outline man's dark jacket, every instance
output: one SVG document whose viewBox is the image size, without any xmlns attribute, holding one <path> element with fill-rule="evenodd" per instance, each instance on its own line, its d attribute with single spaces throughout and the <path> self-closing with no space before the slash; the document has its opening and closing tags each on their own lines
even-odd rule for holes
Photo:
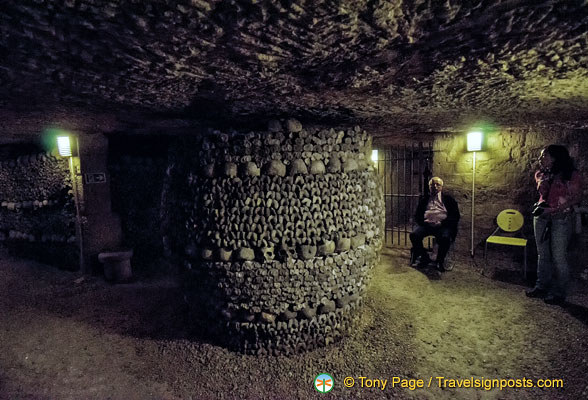
<svg viewBox="0 0 588 400">
<path fill-rule="evenodd" d="M 450 229 L 452 240 L 455 240 L 458 228 L 458 222 L 460 218 L 460 214 L 457 203 L 452 196 L 449 195 L 442 192 L 441 197 L 443 203 L 447 211 L 447 218 L 441 222 L 441 227 L 446 227 Z M 415 217 L 417 224 L 423 226 L 427 226 L 424 220 L 424 215 L 431 196 L 427 194 L 421 197 L 417 206 Z"/>
</svg>

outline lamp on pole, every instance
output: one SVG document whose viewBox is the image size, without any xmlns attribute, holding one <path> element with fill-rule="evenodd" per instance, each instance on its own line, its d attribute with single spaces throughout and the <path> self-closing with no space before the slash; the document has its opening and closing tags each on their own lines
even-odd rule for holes
<svg viewBox="0 0 588 400">
<path fill-rule="evenodd" d="M 471 213 L 471 245 L 470 252 L 472 257 L 474 257 L 474 229 L 475 219 L 474 215 L 475 207 L 475 187 L 476 165 L 476 151 L 482 151 L 483 133 L 480 131 L 472 131 L 467 134 L 467 151 L 473 152 L 472 181 Z"/>
<path fill-rule="evenodd" d="M 68 158 L 70 175 L 74 197 L 74 201 L 76 213 L 76 234 L 79 250 L 79 266 L 81 272 L 85 272 L 83 249 L 82 227 L 79 200 L 79 195 L 78 188 L 74 166 L 73 159 L 74 154 L 72 150 L 72 138 L 68 135 L 59 135 L 57 139 L 58 152 L 60 156 Z M 79 146 L 77 149 L 79 155 Z"/>
</svg>

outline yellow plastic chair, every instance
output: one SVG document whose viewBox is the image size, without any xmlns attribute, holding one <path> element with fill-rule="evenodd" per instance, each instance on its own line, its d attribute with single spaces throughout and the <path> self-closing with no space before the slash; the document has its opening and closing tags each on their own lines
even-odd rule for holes
<svg viewBox="0 0 588 400">
<path fill-rule="evenodd" d="M 484 251 L 484 260 L 487 265 L 487 248 L 489 243 L 508 246 L 523 247 L 524 257 L 523 275 L 526 280 L 527 268 L 527 239 L 514 236 L 519 233 L 524 223 L 524 217 L 519 211 L 512 209 L 505 209 L 498 214 L 497 219 L 498 228 L 486 239 Z"/>
</svg>

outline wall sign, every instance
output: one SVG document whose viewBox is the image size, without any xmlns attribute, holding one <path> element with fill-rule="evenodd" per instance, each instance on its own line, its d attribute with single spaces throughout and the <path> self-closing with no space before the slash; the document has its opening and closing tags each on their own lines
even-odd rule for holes
<svg viewBox="0 0 588 400">
<path fill-rule="evenodd" d="M 85 176 L 85 183 L 87 184 L 102 183 L 106 183 L 106 174 L 104 173 L 86 173 Z"/>
</svg>

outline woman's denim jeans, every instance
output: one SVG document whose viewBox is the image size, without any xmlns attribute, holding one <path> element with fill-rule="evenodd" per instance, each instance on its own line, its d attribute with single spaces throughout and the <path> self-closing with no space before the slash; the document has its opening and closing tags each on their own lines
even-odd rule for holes
<svg viewBox="0 0 588 400">
<path fill-rule="evenodd" d="M 537 278 L 535 287 L 539 289 L 546 290 L 552 295 L 566 298 L 569 276 L 569 266 L 567 260 L 567 249 L 572 233 L 572 215 L 568 214 L 564 216 L 550 219 L 543 218 L 539 216 L 534 217 L 534 231 L 538 255 Z M 551 220 L 550 234 L 544 235 L 545 230 Z"/>
</svg>

